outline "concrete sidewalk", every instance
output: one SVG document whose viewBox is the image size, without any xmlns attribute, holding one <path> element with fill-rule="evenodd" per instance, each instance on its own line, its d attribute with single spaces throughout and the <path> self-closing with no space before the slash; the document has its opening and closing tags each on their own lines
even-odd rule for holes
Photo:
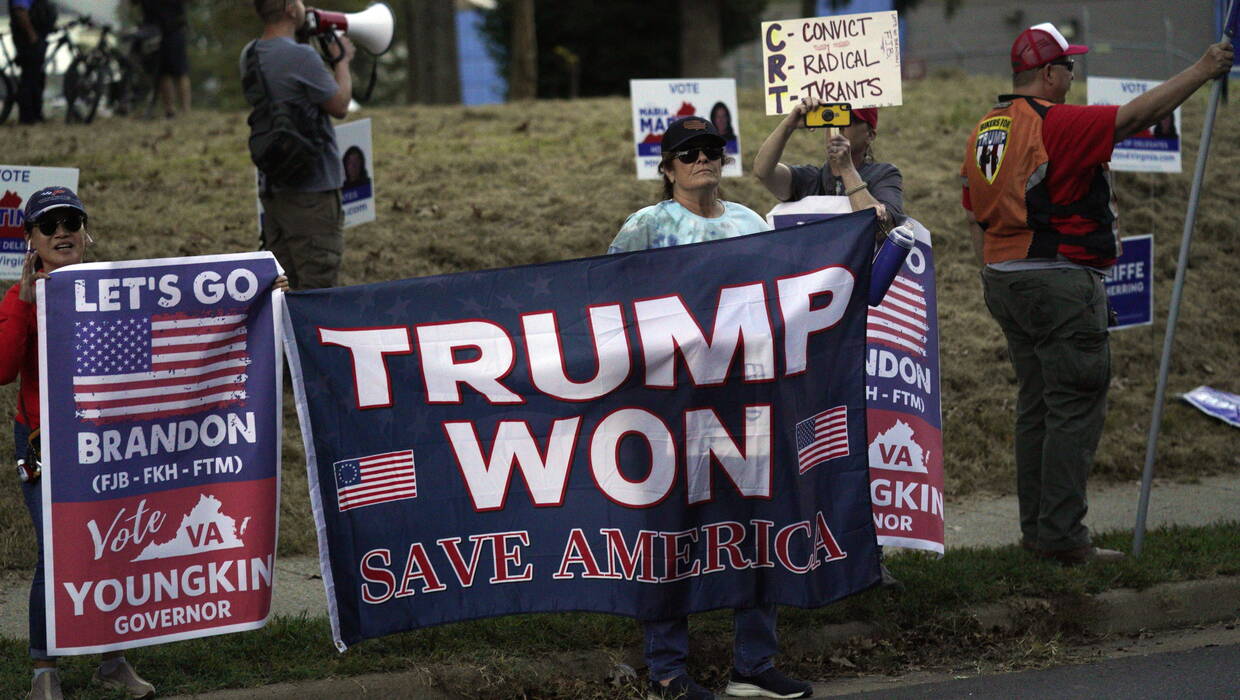
<svg viewBox="0 0 1240 700">
<path fill-rule="evenodd" d="M 1148 523 L 1150 528 L 1171 524 L 1194 526 L 1240 519 L 1240 474 L 1202 478 L 1198 483 L 1156 483 L 1152 494 Z M 948 502 L 946 506 L 947 548 L 1000 546 L 1014 544 L 1019 541 L 1018 514 L 1015 496 L 977 497 Z M 295 615 L 322 616 L 326 614 L 325 594 L 316 557 L 285 557 L 277 561 L 273 610 L 275 615 Z M 1139 482 L 1091 486 L 1090 507 L 1087 523 L 1094 532 L 1132 531 L 1139 494 Z M 28 577 L 9 574 L 0 578 L 0 636 L 26 638 Z"/>
</svg>

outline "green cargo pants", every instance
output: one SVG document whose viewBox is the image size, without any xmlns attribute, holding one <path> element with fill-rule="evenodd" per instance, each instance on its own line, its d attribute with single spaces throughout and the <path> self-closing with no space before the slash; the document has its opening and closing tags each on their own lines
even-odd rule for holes
<svg viewBox="0 0 1240 700">
<path fill-rule="evenodd" d="M 1015 456 L 1022 539 L 1046 551 L 1067 550 L 1090 545 L 1089 532 L 1082 522 L 1087 510 L 1086 483 L 1103 428 L 1110 373 L 1106 294 L 1100 275 L 1083 269 L 1060 269 L 1001 272 L 986 268 L 981 275 L 987 307 L 1005 334 L 1010 358 L 1019 383 L 1015 425 Z"/>
<path fill-rule="evenodd" d="M 272 251 L 283 268 L 293 290 L 333 287 L 338 285 L 338 276 L 343 250 L 343 213 L 340 190 L 320 192 L 278 192 L 260 196 L 264 210 L 261 249 Z"/>
</svg>

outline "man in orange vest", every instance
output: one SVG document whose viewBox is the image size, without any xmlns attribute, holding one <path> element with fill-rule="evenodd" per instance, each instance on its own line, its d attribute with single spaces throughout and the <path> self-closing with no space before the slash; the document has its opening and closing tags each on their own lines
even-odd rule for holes
<svg viewBox="0 0 1240 700">
<path fill-rule="evenodd" d="M 1235 52 L 1227 40 L 1210 46 L 1195 64 L 1123 106 L 1084 106 L 1063 104 L 1074 77 L 1072 56 L 1087 53 L 1088 47 L 1069 44 L 1053 24 L 1043 23 L 1022 31 L 1011 48 L 1013 88 L 981 119 L 968 141 L 961 170 L 964 206 L 978 257 L 983 264 L 982 278 L 987 308 L 1003 330 L 1019 384 L 1015 426 L 1015 453 L 1023 548 L 1066 565 L 1123 557 L 1121 552 L 1093 547 L 1083 519 L 1086 513 L 1086 481 L 1103 428 L 1110 371 L 1107 300 L 1102 280 L 1119 253 L 1108 167 L 1114 144 L 1160 121 L 1203 85 L 1231 69 Z"/>
</svg>

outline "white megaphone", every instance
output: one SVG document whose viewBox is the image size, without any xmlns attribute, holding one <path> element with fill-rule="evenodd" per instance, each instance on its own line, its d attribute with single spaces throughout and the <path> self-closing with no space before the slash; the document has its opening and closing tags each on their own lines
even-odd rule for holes
<svg viewBox="0 0 1240 700">
<path fill-rule="evenodd" d="M 394 14 L 386 3 L 377 3 L 358 13 L 343 13 L 311 8 L 307 8 L 304 32 L 309 35 L 322 34 L 332 31 L 338 31 L 344 33 L 356 44 L 373 54 L 378 55 L 385 53 L 390 47 L 394 32 Z"/>
</svg>

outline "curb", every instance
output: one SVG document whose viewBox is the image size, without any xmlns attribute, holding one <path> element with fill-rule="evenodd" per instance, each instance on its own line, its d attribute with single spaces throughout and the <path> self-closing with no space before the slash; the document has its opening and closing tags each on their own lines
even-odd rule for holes
<svg viewBox="0 0 1240 700">
<path fill-rule="evenodd" d="M 1156 585 L 1144 590 L 1120 589 L 1069 599 L 1015 598 L 965 611 L 981 628 L 992 631 L 1012 631 L 1028 628 L 1032 622 L 1047 623 L 1068 631 L 1103 636 L 1128 635 L 1147 631 L 1189 627 L 1240 618 L 1240 577 L 1223 577 L 1211 579 Z M 424 669 L 385 674 L 374 674 L 178 696 L 169 700 L 326 700 L 344 697 L 411 697 L 440 700 L 457 697 L 436 689 L 434 674 Z M 796 653 L 845 643 L 855 638 L 881 638 L 880 626 L 869 623 L 853 622 L 827 626 L 795 640 L 785 640 L 785 651 Z M 601 685 L 616 662 L 614 653 L 600 651 L 574 654 L 573 665 L 583 677 L 597 678 Z M 636 647 L 619 655 L 627 659 L 637 653 Z"/>
</svg>

